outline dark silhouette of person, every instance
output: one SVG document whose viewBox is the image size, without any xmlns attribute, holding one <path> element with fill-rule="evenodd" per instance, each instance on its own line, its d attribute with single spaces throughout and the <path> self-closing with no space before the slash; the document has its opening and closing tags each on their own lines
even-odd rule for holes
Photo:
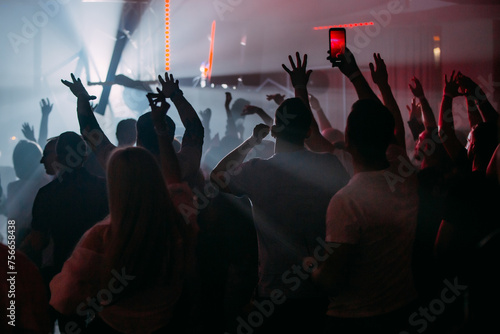
<svg viewBox="0 0 500 334">
<path fill-rule="evenodd" d="M 339 160 L 332 154 L 311 152 L 305 148 L 304 141 L 309 136 L 312 119 L 312 114 L 306 103 L 300 98 L 292 98 L 286 100 L 277 108 L 273 127 L 263 124 L 257 125 L 249 138 L 220 161 L 211 173 L 212 182 L 220 186 L 223 191 L 239 196 L 247 195 L 253 203 L 254 220 L 258 241 L 258 255 L 259 263 L 257 287 L 251 303 L 252 309 L 249 314 L 258 308 L 258 305 L 273 303 L 273 313 L 266 316 L 264 323 L 254 330 L 260 333 L 321 328 L 326 304 L 326 296 L 317 289 L 307 277 L 307 272 L 303 271 L 301 280 L 294 271 L 301 270 L 304 257 L 313 256 L 313 252 L 324 241 L 326 207 L 331 197 L 348 182 L 349 176 Z M 259 144 L 269 131 L 276 138 L 275 153 L 270 159 L 253 159 L 243 163 L 250 149 Z M 274 291 L 279 291 L 285 302 L 281 305 L 274 305 Z M 299 71 L 306 67 L 299 63 Z"/>
<path fill-rule="evenodd" d="M 31 211 L 35 197 L 39 189 L 50 182 L 50 177 L 45 173 L 43 168 L 40 164 L 40 160 L 42 156 L 42 151 L 39 145 L 35 142 L 24 140 L 20 140 L 15 146 L 13 154 L 13 165 L 18 180 L 11 182 L 7 185 L 7 196 L 5 206 L 5 214 L 9 220 L 14 220 L 16 223 L 16 244 L 18 248 L 21 245 L 25 237 L 29 234 L 32 215 Z"/>
<path fill-rule="evenodd" d="M 136 126 L 137 120 L 130 118 L 119 121 L 116 127 L 116 137 L 118 141 L 118 147 L 130 146 L 134 146 L 136 142 L 137 138 L 137 130 Z"/>
</svg>

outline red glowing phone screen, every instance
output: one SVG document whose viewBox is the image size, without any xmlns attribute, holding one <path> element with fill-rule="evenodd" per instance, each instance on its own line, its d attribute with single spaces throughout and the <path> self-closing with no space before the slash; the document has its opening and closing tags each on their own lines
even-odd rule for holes
<svg viewBox="0 0 500 334">
<path fill-rule="evenodd" d="M 332 57 L 333 58 L 338 59 L 340 55 L 343 55 L 345 51 L 345 47 L 346 33 L 344 28 L 331 28 L 329 31 L 330 49 L 330 53 Z"/>
</svg>

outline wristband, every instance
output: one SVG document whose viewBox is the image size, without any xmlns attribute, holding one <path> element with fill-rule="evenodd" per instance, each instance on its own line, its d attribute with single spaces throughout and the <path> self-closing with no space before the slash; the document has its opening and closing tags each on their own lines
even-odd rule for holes
<svg viewBox="0 0 500 334">
<path fill-rule="evenodd" d="M 295 85 L 294 88 L 297 89 L 304 89 L 307 87 L 304 85 Z"/>
</svg>

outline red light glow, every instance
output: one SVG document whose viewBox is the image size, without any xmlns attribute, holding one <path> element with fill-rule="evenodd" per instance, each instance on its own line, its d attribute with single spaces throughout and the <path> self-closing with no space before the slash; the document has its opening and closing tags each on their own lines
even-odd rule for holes
<svg viewBox="0 0 500 334">
<path fill-rule="evenodd" d="M 312 28 L 315 30 L 327 30 L 331 28 L 351 28 L 355 27 L 364 26 L 374 25 L 374 22 L 371 21 L 369 22 L 353 23 L 336 25 L 324 26 L 319 26 Z"/>
<path fill-rule="evenodd" d="M 165 70 L 168 71 L 170 70 L 170 11 L 169 0 L 165 0 Z"/>
<path fill-rule="evenodd" d="M 216 21 L 214 20 L 212 24 L 211 33 L 210 48 L 208 66 L 208 74 L 207 72 L 208 80 L 210 81 L 212 70 L 213 57 L 214 45 L 215 31 L 216 25 Z"/>
</svg>

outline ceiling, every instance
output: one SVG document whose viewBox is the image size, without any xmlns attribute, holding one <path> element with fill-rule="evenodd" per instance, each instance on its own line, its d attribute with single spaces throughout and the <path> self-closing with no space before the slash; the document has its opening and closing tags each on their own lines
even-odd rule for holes
<svg viewBox="0 0 500 334">
<path fill-rule="evenodd" d="M 170 19 L 171 71 L 178 78 L 191 81 L 200 75 L 200 65 L 209 59 L 211 24 L 216 21 L 212 77 L 266 74 L 271 79 L 273 73 L 282 73 L 281 64 L 287 62 L 287 56 L 298 51 L 309 54 L 309 67 L 316 69 L 329 67 L 325 59 L 328 46 L 326 30 L 314 30 L 314 27 L 374 21 L 374 28 L 378 27 L 371 48 L 384 52 L 377 47 L 387 44 L 386 36 L 399 30 L 418 29 L 432 25 L 447 25 L 460 28 L 462 21 L 472 28 L 478 22 L 478 29 L 465 32 L 481 43 L 493 43 L 481 38 L 484 29 L 491 29 L 493 20 L 500 20 L 500 0 L 449 0 L 348 0 L 170 0 Z M 9 151 L 14 145 L 5 146 L 5 137 L 20 136 L 20 124 L 28 120 L 37 125 L 39 98 L 50 96 L 56 106 L 48 133 L 58 133 L 69 128 L 77 129 L 76 118 L 66 109 L 73 109 L 74 99 L 60 83 L 61 78 L 69 79 L 69 73 L 74 72 L 91 82 L 105 82 L 117 36 L 123 3 L 148 3 L 137 29 L 129 36 L 117 69 L 117 74 L 124 74 L 135 80 L 147 81 L 156 79 L 156 75 L 164 71 L 165 33 L 164 0 L 121 1 L 117 0 L 0 0 L 0 28 L 3 36 L 0 40 L 0 164 L 9 161 Z M 115 98 L 114 110 L 122 110 L 124 97 L 113 89 L 110 99 Z M 348 47 L 361 28 L 347 28 Z M 363 52 L 358 56 L 364 65 L 370 60 L 370 54 Z M 88 86 L 92 94 L 101 95 L 101 86 Z M 101 122 L 112 131 L 114 119 L 106 119 Z M 28 23 L 32 24 L 38 19 L 38 26 L 29 31 Z M 460 43 L 461 36 L 457 34 L 453 43 Z M 47 12 L 42 5 L 53 4 Z M 474 57 L 474 49 L 466 54 Z M 14 35 L 18 36 L 18 40 L 11 40 Z M 143 100 L 143 93 L 136 98 Z"/>
</svg>

